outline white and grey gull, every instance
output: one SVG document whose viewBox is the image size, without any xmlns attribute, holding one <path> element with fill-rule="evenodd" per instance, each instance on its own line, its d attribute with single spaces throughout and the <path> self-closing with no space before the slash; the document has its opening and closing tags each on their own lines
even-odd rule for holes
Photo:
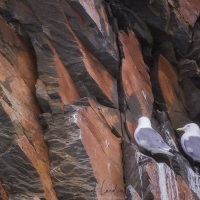
<svg viewBox="0 0 200 200">
<path fill-rule="evenodd" d="M 138 121 L 138 125 L 134 133 L 134 138 L 138 145 L 145 149 L 149 151 L 153 154 L 157 154 L 158 153 L 174 156 L 171 152 L 173 152 L 173 151 L 164 141 L 160 134 L 152 128 L 151 123 L 151 121 L 146 117 L 140 117 Z"/>
<path fill-rule="evenodd" d="M 180 128 L 177 129 L 177 130 L 186 132 L 182 135 L 181 140 L 181 145 L 185 153 L 195 161 L 200 162 L 200 129 L 198 125 L 194 123 L 189 123 L 191 124 L 186 124 L 184 127 Z"/>
</svg>

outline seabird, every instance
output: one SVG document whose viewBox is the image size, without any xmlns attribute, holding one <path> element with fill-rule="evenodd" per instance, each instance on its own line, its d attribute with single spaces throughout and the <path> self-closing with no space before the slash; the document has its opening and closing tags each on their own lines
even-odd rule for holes
<svg viewBox="0 0 200 200">
<path fill-rule="evenodd" d="M 198 125 L 194 123 L 189 123 L 191 124 L 186 124 L 184 127 L 180 128 L 177 129 L 177 130 L 186 132 L 182 135 L 181 140 L 181 145 L 185 153 L 195 161 L 196 161 L 200 162 L 200 129 Z"/>
<path fill-rule="evenodd" d="M 160 134 L 151 127 L 151 123 L 149 119 L 146 117 L 140 117 L 138 121 L 138 125 L 134 133 L 134 138 L 138 145 L 149 151 L 153 154 L 161 153 L 164 154 L 172 156 L 174 156 L 171 152 L 173 151 L 164 141 Z"/>
</svg>

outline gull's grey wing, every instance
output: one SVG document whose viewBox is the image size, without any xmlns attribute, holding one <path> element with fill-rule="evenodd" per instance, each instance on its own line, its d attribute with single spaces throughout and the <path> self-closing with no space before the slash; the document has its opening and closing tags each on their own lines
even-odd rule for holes
<svg viewBox="0 0 200 200">
<path fill-rule="evenodd" d="M 189 140 L 185 140 L 184 143 L 185 148 L 187 151 L 191 156 L 191 158 L 192 156 L 194 160 L 199 160 L 200 162 L 200 137 L 196 136 L 191 136 L 190 135 Z"/>
<path fill-rule="evenodd" d="M 154 129 L 148 128 L 142 128 L 138 131 L 137 135 L 137 139 L 140 141 L 145 141 L 147 145 L 144 146 L 148 146 L 152 148 L 169 149 L 171 149 L 164 141 L 163 139 L 158 132 L 157 133 Z"/>
</svg>

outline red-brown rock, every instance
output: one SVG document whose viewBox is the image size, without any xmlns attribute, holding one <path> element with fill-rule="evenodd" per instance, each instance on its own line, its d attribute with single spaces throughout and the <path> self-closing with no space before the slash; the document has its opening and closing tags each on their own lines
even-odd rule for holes
<svg viewBox="0 0 200 200">
<path fill-rule="evenodd" d="M 46 199 L 56 199 L 56 195 L 52 183 L 49 170 L 49 166 L 48 149 L 43 139 L 43 131 L 41 126 L 37 118 L 37 116 L 40 112 L 35 96 L 34 84 L 36 80 L 35 69 L 36 71 L 36 66 L 32 55 L 32 51 L 30 51 L 28 46 L 25 45 L 17 34 L 12 34 L 12 29 L 1 20 L 1 25 L 4 26 L 4 35 L 2 35 L 3 39 L 2 38 L 1 42 L 7 44 L 9 54 L 7 58 L 0 53 L 0 69 L 1 73 L 0 76 L 1 88 L 3 97 L 0 101 L 3 108 L 9 117 L 14 126 L 15 130 L 16 137 L 12 138 L 19 146 L 37 172 L 40 177 L 44 191 Z M 15 47 L 21 48 L 21 52 L 16 51 Z M 14 58 L 11 62 L 12 57 L 9 57 L 13 54 Z"/>
<path fill-rule="evenodd" d="M 8 200 L 9 198 L 3 186 L 1 180 L 0 183 L 0 198 L 3 200 Z"/>
<path fill-rule="evenodd" d="M 200 13 L 200 1 L 198 0 L 179 0 L 178 3 L 178 10 L 179 12 L 185 20 L 187 22 L 192 26 L 194 26 L 195 23 Z M 171 5 L 175 7 L 176 3 L 176 1 L 174 0 L 168 0 L 168 1 Z"/>
<path fill-rule="evenodd" d="M 93 109 L 94 107 L 94 102 L 92 107 L 86 107 L 78 111 L 78 125 L 81 130 L 81 139 L 88 155 L 94 172 L 94 175 L 97 180 L 98 185 L 97 186 L 97 193 L 98 199 L 124 199 L 125 193 L 124 189 L 123 176 L 122 154 L 121 149 L 121 139 L 116 137 L 112 132 L 110 125 L 106 122 L 104 118 L 101 114 L 97 109 Z"/>
<path fill-rule="evenodd" d="M 52 42 L 48 41 L 49 46 L 54 54 L 54 64 L 55 64 L 58 75 L 59 91 L 60 92 L 58 92 L 64 105 L 68 104 L 72 104 L 73 102 L 74 101 L 79 99 L 80 98 L 78 92 L 74 83 L 68 72 L 68 71 L 64 66 L 57 53 L 55 49 L 51 43 Z"/>
<path fill-rule="evenodd" d="M 156 199 L 193 199 L 197 200 L 200 196 L 200 176 L 194 172 L 193 167 L 179 151 L 179 141 L 176 136 L 173 128 L 181 126 L 190 121 L 189 117 L 198 121 L 199 111 L 198 107 L 199 85 L 198 81 L 199 49 L 199 0 L 150 0 L 138 1 L 126 0 L 88 1 L 82 0 L 60 1 L 52 0 L 48 2 L 36 0 L 14 0 L 10 1 L 2 1 L 0 5 L 0 36 L 0 179 L 0 194 L 2 199 L 12 199 L 16 200 L 27 199 L 65 200 L 70 199 L 135 199 L 139 200 Z M 137 119 L 142 116 L 150 117 L 153 127 L 161 134 L 166 143 L 174 149 L 174 158 L 170 160 L 164 155 L 151 155 L 145 150 L 134 145 L 133 134 L 137 124 Z M 188 73 L 183 85 L 185 96 L 192 96 L 192 101 L 186 101 L 190 111 L 188 118 L 185 106 L 183 92 L 178 83 L 177 72 L 170 64 L 169 59 L 176 67 Z M 157 63 L 157 55 L 161 53 L 169 60 L 160 55 Z M 190 88 L 194 88 L 190 94 Z"/>
<path fill-rule="evenodd" d="M 159 56 L 158 67 L 158 79 L 160 87 L 161 93 L 164 99 L 164 102 L 160 102 L 160 104 L 165 104 L 166 107 L 173 126 L 175 129 L 182 126 L 190 121 L 188 117 L 185 105 L 184 100 L 183 90 L 182 89 L 178 83 L 178 78 L 171 64 L 161 55 Z"/>
<path fill-rule="evenodd" d="M 122 83 L 125 96 L 124 99 L 126 107 L 126 123 L 131 136 L 132 136 L 137 124 L 138 117 L 144 116 L 151 117 L 153 104 L 153 95 L 151 89 L 150 77 L 147 71 L 147 67 L 143 60 L 139 44 L 133 32 L 129 30 L 129 33 L 121 32 L 119 36 L 122 45 L 124 56 L 122 63 Z"/>
</svg>

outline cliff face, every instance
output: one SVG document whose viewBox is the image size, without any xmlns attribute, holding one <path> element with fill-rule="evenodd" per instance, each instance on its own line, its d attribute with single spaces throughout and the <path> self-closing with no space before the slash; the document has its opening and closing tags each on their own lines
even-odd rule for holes
<svg viewBox="0 0 200 200">
<path fill-rule="evenodd" d="M 154 0 L 150 1 L 112 0 L 103 1 L 99 0 L 74 0 L 62 1 L 0 0 L 0 9 L 0 145 L 0 194 L 2 200 L 11 200 L 45 199 L 49 200 L 84 199 L 92 199 L 105 200 L 110 199 L 145 200 L 154 199 L 169 200 L 200 199 L 200 177 L 197 163 L 193 163 L 183 152 L 180 146 L 180 136 L 175 129 L 189 122 L 193 121 L 200 124 L 200 48 L 199 44 L 200 38 L 199 23 L 200 5 L 200 0 Z M 154 127 L 171 147 L 179 152 L 172 160 L 163 155 L 151 155 L 136 145 L 133 134 L 140 116 L 146 116 L 150 118 Z"/>
</svg>

